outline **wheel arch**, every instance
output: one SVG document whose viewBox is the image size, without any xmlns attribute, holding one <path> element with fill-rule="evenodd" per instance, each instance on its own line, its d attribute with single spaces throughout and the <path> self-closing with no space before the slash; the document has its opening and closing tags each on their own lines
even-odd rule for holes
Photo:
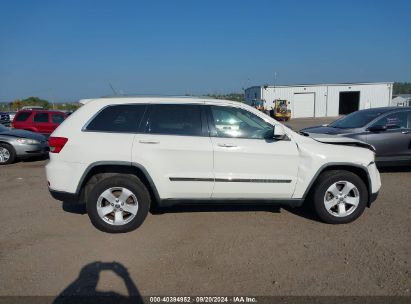
<svg viewBox="0 0 411 304">
<path fill-rule="evenodd" d="M 129 174 L 135 176 L 140 179 L 147 188 L 151 196 L 152 202 L 158 203 L 160 199 L 157 189 L 151 177 L 145 167 L 140 164 L 134 163 L 117 161 L 109 162 L 103 161 L 105 162 L 97 162 L 89 165 L 83 174 L 77 187 L 76 193 L 82 202 L 87 198 L 88 192 L 87 186 L 92 185 L 103 178 L 109 176 L 116 174 Z"/>
<path fill-rule="evenodd" d="M 327 164 L 323 166 L 317 171 L 308 187 L 307 188 L 303 196 L 304 200 L 310 195 L 318 179 L 321 174 L 327 171 L 336 170 L 343 170 L 351 172 L 355 174 L 361 178 L 367 188 L 368 196 L 367 206 L 370 208 L 372 191 L 371 186 L 371 179 L 368 172 L 367 168 L 363 166 L 350 163 L 330 163 L 332 164 Z"/>
</svg>

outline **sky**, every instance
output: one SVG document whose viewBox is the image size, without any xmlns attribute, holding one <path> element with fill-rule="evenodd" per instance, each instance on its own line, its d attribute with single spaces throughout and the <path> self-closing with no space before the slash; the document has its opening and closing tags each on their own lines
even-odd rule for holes
<svg viewBox="0 0 411 304">
<path fill-rule="evenodd" d="M 0 0 L 0 101 L 9 101 L 35 95 L 56 102 L 67 102 L 113 94 L 110 83 L 117 93 L 127 94 L 172 95 L 240 92 L 251 85 L 391 81 L 411 81 L 411 0 L 363 0 L 305 1 L 287 0 L 221 1 L 181 0 L 158 1 L 120 0 L 72 0 L 46 1 Z"/>
</svg>

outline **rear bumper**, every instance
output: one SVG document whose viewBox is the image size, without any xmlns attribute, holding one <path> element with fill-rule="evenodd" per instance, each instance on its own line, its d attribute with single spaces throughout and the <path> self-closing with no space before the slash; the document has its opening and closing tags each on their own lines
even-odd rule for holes
<svg viewBox="0 0 411 304">
<path fill-rule="evenodd" d="M 78 194 L 66 192 L 54 190 L 49 188 L 49 191 L 52 197 L 57 200 L 64 202 L 75 203 L 73 204 L 79 203 L 79 199 L 77 195 Z"/>
</svg>

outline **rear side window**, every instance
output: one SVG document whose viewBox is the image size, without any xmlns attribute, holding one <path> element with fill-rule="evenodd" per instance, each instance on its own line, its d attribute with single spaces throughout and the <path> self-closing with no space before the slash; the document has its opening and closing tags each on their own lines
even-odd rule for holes
<svg viewBox="0 0 411 304">
<path fill-rule="evenodd" d="M 61 124 L 64 120 L 65 119 L 64 115 L 60 114 L 52 113 L 52 122 L 56 124 Z"/>
<path fill-rule="evenodd" d="M 36 113 L 34 117 L 33 118 L 33 122 L 42 123 L 48 123 L 49 121 L 49 114 L 47 113 Z"/>
<path fill-rule="evenodd" d="M 152 105 L 145 132 L 155 134 L 175 135 L 198 136 L 202 136 L 202 131 L 201 110 L 199 105 L 171 105 L 163 104 L 165 105 L 158 104 L 160 105 Z"/>
<path fill-rule="evenodd" d="M 15 121 L 22 122 L 27 120 L 31 114 L 31 112 L 21 112 L 17 114 L 15 118 Z"/>
<path fill-rule="evenodd" d="M 388 130 L 389 129 L 403 128 L 407 128 L 408 121 L 407 112 L 403 111 L 405 112 L 399 112 L 387 115 L 376 122 L 374 125 L 379 125 L 386 126 Z"/>
<path fill-rule="evenodd" d="M 130 133 L 137 132 L 140 123 L 147 105 L 141 104 L 139 105 L 117 105 L 109 106 L 103 109 L 89 124 L 85 129 L 89 131 L 114 132 L 121 132 Z"/>
</svg>

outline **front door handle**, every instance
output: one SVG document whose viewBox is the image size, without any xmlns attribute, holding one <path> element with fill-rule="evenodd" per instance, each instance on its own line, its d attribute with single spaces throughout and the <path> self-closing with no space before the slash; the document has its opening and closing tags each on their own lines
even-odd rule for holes
<svg viewBox="0 0 411 304">
<path fill-rule="evenodd" d="M 160 142 L 161 141 L 149 140 L 139 140 L 139 143 L 146 144 L 159 144 Z"/>
<path fill-rule="evenodd" d="M 236 145 L 231 144 L 227 144 L 219 143 L 218 146 L 226 148 L 230 148 L 237 147 Z"/>
</svg>

